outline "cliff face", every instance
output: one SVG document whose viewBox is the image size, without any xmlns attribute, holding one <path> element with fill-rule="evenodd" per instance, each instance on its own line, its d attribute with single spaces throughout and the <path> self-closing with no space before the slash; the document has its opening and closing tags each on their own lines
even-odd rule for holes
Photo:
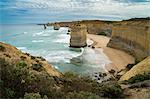
<svg viewBox="0 0 150 99">
<path fill-rule="evenodd" d="M 65 22 L 50 23 L 47 24 L 47 26 L 56 26 L 56 24 L 60 26 L 61 27 L 71 27 L 69 28 L 73 29 L 75 24 L 82 24 L 86 25 L 87 29 L 87 32 L 90 34 L 107 34 L 105 35 L 110 36 L 112 32 L 112 28 L 113 24 L 112 26 L 113 21 L 109 21 L 95 20 L 82 20 L 84 21 L 79 21 Z"/>
<path fill-rule="evenodd" d="M 134 56 L 138 61 L 140 61 L 146 57 L 150 55 L 150 21 L 149 19 L 145 20 L 142 20 L 138 19 L 140 20 L 133 20 L 117 22 L 113 24 L 114 26 L 113 25 L 113 30 L 112 34 L 111 39 L 108 44 L 109 47 L 112 47 L 118 49 L 123 50 Z"/>
<path fill-rule="evenodd" d="M 112 22 L 107 21 L 109 22 L 107 22 L 100 21 L 96 22 L 93 22 L 85 24 L 87 25 L 87 30 L 89 34 L 95 34 L 102 35 L 111 36 L 112 30 Z"/>
</svg>

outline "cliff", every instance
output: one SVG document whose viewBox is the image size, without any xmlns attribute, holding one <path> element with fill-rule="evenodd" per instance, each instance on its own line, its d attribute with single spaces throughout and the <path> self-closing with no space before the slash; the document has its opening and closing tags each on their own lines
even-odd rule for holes
<svg viewBox="0 0 150 99">
<path fill-rule="evenodd" d="M 120 81 L 127 80 L 131 79 L 130 78 L 139 74 L 142 74 L 147 73 L 145 74 L 150 73 L 150 57 L 148 57 L 136 65 L 132 68 L 130 69 L 132 70 L 130 70 L 123 75 L 120 79 Z"/>
<path fill-rule="evenodd" d="M 79 21 L 65 22 L 61 22 L 51 23 L 47 23 L 47 26 L 57 26 L 55 25 L 59 26 L 58 25 L 61 27 L 68 27 L 72 29 L 73 29 L 73 28 L 75 24 L 82 24 L 86 25 L 87 29 L 87 32 L 90 34 L 100 34 L 98 35 L 104 34 L 108 36 L 110 36 L 112 32 L 112 25 L 113 27 L 112 23 L 114 23 L 114 21 L 110 21 L 96 20 L 81 20 L 83 21 Z"/>
<path fill-rule="evenodd" d="M 150 38 L 149 40 L 150 36 L 150 19 L 148 18 L 146 19 L 134 19 L 125 21 L 117 22 L 116 21 L 113 25 L 112 31 L 113 30 L 110 41 L 109 40 L 108 46 L 114 48 L 126 51 L 127 52 L 135 57 L 137 61 L 140 61 L 150 55 Z"/>
<path fill-rule="evenodd" d="M 37 57 L 30 55 L 31 54 L 21 52 L 21 51 L 14 47 L 8 44 L 7 44 L 0 42 L 0 58 L 3 59 L 9 63 L 12 64 L 16 65 L 18 63 L 22 61 L 24 61 L 27 65 L 29 69 L 29 70 L 34 71 L 46 71 L 49 75 L 54 76 L 59 76 L 62 74 L 60 73 L 56 70 L 53 68 L 52 67 L 45 59 L 41 57 Z"/>
<path fill-rule="evenodd" d="M 56 24 L 62 27 L 68 27 L 75 30 L 73 25 L 78 23 L 86 25 L 87 29 L 87 33 L 92 34 L 96 34 L 100 35 L 111 36 L 110 42 L 108 43 L 108 47 L 110 47 L 122 50 L 126 52 L 127 52 L 135 57 L 137 61 L 140 61 L 146 57 L 150 55 L 150 19 L 149 17 L 147 18 L 133 18 L 128 20 L 118 21 L 119 22 L 113 21 L 93 20 L 74 21 L 70 22 L 65 22 L 49 23 L 46 25 L 50 26 L 50 25 L 52 26 Z M 77 31 L 79 30 L 77 29 L 76 29 Z"/>
</svg>

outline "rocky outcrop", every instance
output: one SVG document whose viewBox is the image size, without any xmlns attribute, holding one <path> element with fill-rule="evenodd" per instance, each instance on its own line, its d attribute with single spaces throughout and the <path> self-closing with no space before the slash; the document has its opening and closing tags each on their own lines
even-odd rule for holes
<svg viewBox="0 0 150 99">
<path fill-rule="evenodd" d="M 87 39 L 86 41 L 87 37 L 87 29 L 85 25 L 81 24 L 74 24 L 76 25 L 72 26 L 71 31 L 70 45 L 70 47 L 83 47 L 87 46 L 87 41 L 86 43 Z"/>
<path fill-rule="evenodd" d="M 109 47 L 112 47 L 118 49 L 123 50 L 127 52 L 135 57 L 137 61 L 140 61 L 146 57 L 150 55 L 150 38 L 149 40 L 150 36 L 150 20 L 148 17 L 147 19 L 143 20 L 145 19 L 132 20 L 117 22 L 113 24 L 113 30 L 110 42 L 108 44 Z"/>
<path fill-rule="evenodd" d="M 130 69 L 132 70 L 130 70 L 123 75 L 120 79 L 120 81 L 127 80 L 128 80 L 132 77 L 138 74 L 150 73 L 150 56 L 148 57 L 133 67 Z"/>
<path fill-rule="evenodd" d="M 6 59 L 4 60 L 8 62 L 8 63 L 16 65 L 18 63 L 24 61 L 27 65 L 30 71 L 42 71 L 40 70 L 46 71 L 49 75 L 54 76 L 60 76 L 61 74 L 61 73 L 54 69 L 44 58 L 40 57 L 33 56 L 27 53 L 24 53 L 17 49 L 17 48 L 5 43 L 0 42 L 0 59 Z M 1 62 L 0 64 L 1 66 Z"/>
</svg>

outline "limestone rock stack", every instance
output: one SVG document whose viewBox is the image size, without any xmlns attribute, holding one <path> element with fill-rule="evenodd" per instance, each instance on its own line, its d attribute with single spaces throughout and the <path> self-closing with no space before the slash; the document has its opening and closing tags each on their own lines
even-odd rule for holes
<svg viewBox="0 0 150 99">
<path fill-rule="evenodd" d="M 87 36 L 87 29 L 86 25 L 81 24 L 77 23 L 78 24 L 73 25 L 71 29 L 71 34 L 70 43 L 70 47 L 83 47 L 87 46 L 86 40 Z"/>
</svg>

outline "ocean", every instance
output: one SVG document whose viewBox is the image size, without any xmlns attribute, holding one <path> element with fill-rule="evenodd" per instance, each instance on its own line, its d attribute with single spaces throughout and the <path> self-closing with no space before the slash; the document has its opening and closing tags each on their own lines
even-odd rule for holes
<svg viewBox="0 0 150 99">
<path fill-rule="evenodd" d="M 36 56 L 41 56 L 45 58 L 49 63 L 53 65 L 53 67 L 60 71 L 61 72 L 73 72 L 79 74 L 92 74 L 96 72 L 106 72 L 105 65 L 110 63 L 109 59 L 108 58 L 103 52 L 103 50 L 99 51 L 96 50 L 88 47 L 82 48 L 70 48 L 69 45 L 70 39 L 70 35 L 67 35 L 68 29 L 69 28 L 65 28 L 61 27 L 60 30 L 53 30 L 53 27 L 49 27 L 45 30 L 43 26 L 39 25 L 27 24 L 20 24 L 18 25 L 7 24 L 3 25 L 0 25 L 0 41 L 3 42 L 8 43 L 16 47 L 22 51 L 25 52 L 29 53 Z M 88 40 L 88 43 L 92 43 L 92 41 Z"/>
</svg>

